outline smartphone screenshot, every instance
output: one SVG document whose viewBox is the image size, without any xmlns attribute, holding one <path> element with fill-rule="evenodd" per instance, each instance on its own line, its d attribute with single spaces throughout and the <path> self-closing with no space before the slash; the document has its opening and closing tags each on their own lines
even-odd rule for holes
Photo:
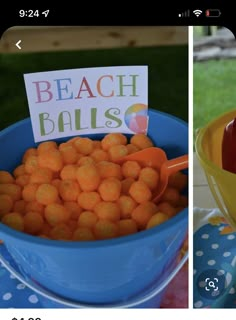
<svg viewBox="0 0 236 320">
<path fill-rule="evenodd" d="M 5 31 L 1 39 L 1 87 L 0 146 L 3 151 L 0 162 L 1 263 L 0 308 L 188 308 L 188 91 L 188 26 L 93 27 L 65 26 L 56 27 L 44 26 L 40 27 L 16 26 Z"/>
<path fill-rule="evenodd" d="M 107 16 L 109 23 L 84 23 L 83 19 L 89 11 L 65 6 L 58 9 L 23 7 L 14 10 L 8 22 L 0 19 L 0 169 L 0 315 L 2 320 L 42 320 L 87 317 L 89 311 L 106 318 L 121 317 L 118 310 L 132 309 L 136 318 L 147 317 L 151 319 L 171 317 L 199 319 L 199 313 L 214 315 L 216 320 L 227 309 L 234 309 L 236 301 L 235 269 L 236 263 L 235 173 L 236 110 L 235 106 L 236 48 L 233 12 L 217 5 L 182 6 L 178 2 L 179 8 L 158 9 L 153 20 L 143 4 L 139 23 L 130 21 L 130 16 L 137 20 L 138 12 L 127 17 L 128 11 L 116 5 Z M 91 9 L 99 17 L 99 13 L 91 3 Z M 125 23 L 116 23 L 118 15 Z"/>
<path fill-rule="evenodd" d="M 193 29 L 193 84 L 193 124 L 195 139 L 195 145 L 193 161 L 193 199 L 194 237 L 193 241 L 194 287 L 194 308 L 235 308 L 235 202 L 234 190 L 235 174 L 235 118 L 236 114 L 234 89 L 236 64 L 235 55 L 235 37 L 229 29 L 223 27 L 211 26 L 201 27 L 196 25 Z"/>
</svg>

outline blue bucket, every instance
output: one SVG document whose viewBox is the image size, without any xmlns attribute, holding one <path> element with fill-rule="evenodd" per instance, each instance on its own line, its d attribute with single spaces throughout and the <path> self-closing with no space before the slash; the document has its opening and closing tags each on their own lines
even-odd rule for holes
<svg viewBox="0 0 236 320">
<path fill-rule="evenodd" d="M 24 276 L 19 267 L 14 261 L 9 253 L 5 247 L 6 246 L 0 246 L 0 261 L 5 268 L 9 271 L 11 275 L 30 289 L 34 291 L 38 298 L 40 305 L 44 308 L 96 308 L 100 307 L 105 308 L 156 308 L 160 306 L 163 297 L 166 291 L 168 285 L 171 281 L 176 275 L 186 262 L 188 258 L 187 252 L 180 261 L 179 261 L 171 272 L 167 269 L 163 275 L 160 283 L 156 283 L 145 291 L 129 300 L 116 304 L 99 305 L 93 304 L 85 304 L 75 301 L 68 300 L 54 294 L 50 291 L 46 290 L 26 276 Z"/>
<path fill-rule="evenodd" d="M 33 236 L 16 231 L 0 223 L 0 236 L 9 252 L 25 276 L 51 292 L 63 298 L 87 304 L 119 304 L 141 294 L 157 283 L 163 282 L 163 275 L 167 273 L 171 274 L 175 267 L 176 258 L 186 235 L 188 223 L 188 209 L 186 208 L 168 221 L 151 229 L 127 236 L 109 240 L 103 240 L 91 242 L 84 242 L 54 241 Z M 155 144 L 166 151 L 168 158 L 173 158 L 188 153 L 188 127 L 186 123 L 174 117 L 164 113 L 149 110 L 149 129 L 148 134 Z M 35 146 L 30 118 L 26 119 L 7 128 L 0 132 L 0 149 L 5 151 L 1 154 L 0 163 L 0 170 L 11 170 L 19 164 L 25 149 Z M 92 135 L 88 137 L 99 139 L 102 135 Z"/>
</svg>

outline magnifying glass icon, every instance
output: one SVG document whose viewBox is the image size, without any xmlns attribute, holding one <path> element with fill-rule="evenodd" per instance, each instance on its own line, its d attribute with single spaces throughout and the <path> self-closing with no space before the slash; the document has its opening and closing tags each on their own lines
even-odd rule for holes
<svg viewBox="0 0 236 320">
<path fill-rule="evenodd" d="M 213 281 L 209 281 L 208 286 L 215 289 L 215 285 Z"/>
</svg>

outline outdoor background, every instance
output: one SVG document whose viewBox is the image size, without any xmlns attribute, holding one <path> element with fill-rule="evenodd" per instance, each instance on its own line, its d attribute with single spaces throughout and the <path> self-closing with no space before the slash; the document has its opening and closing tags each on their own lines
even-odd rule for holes
<svg viewBox="0 0 236 320">
<path fill-rule="evenodd" d="M 205 126 L 212 120 L 216 118 L 225 112 L 229 111 L 236 108 L 236 92 L 235 88 L 236 80 L 236 42 L 232 33 L 228 29 L 213 27 L 202 27 L 194 27 L 194 54 L 193 77 L 193 86 L 194 96 L 193 98 L 194 130 Z"/>
<path fill-rule="evenodd" d="M 29 116 L 26 94 L 23 77 L 23 73 L 28 73 L 64 69 L 107 66 L 138 65 L 148 65 L 149 79 L 148 87 L 149 97 L 149 108 L 167 112 L 188 122 L 188 34 L 187 27 L 131 27 L 116 28 L 112 27 L 97 27 L 96 31 L 88 27 L 70 28 L 66 27 L 50 28 L 43 27 L 32 29 L 22 28 L 10 29 L 2 36 L 0 56 L 0 100 L 1 104 L 0 115 L 0 130 L 17 121 Z M 14 44 L 22 38 L 22 50 L 18 50 Z"/>
</svg>

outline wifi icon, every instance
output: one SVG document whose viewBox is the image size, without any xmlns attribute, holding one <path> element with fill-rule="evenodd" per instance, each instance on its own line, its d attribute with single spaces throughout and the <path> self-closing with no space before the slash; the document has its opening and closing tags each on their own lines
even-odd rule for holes
<svg viewBox="0 0 236 320">
<path fill-rule="evenodd" d="M 198 9 L 197 9 L 192 12 L 198 17 L 201 15 L 202 11 Z"/>
</svg>

